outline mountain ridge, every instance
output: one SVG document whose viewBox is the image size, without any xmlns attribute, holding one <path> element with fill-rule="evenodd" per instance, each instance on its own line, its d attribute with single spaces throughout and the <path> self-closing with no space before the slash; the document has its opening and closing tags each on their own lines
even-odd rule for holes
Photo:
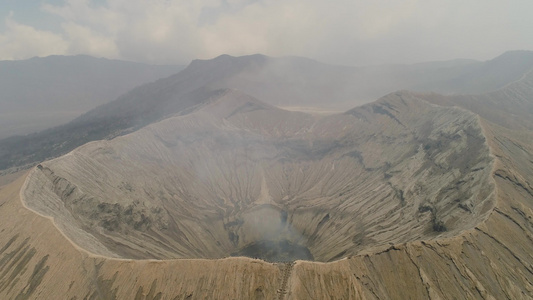
<svg viewBox="0 0 533 300">
<path fill-rule="evenodd" d="M 86 113 L 70 123 L 25 137 L 16 137 L 0 140 L 0 169 L 24 166 L 56 155 L 63 154 L 88 141 L 109 138 L 132 131 L 177 112 L 188 113 L 204 98 L 216 90 L 230 88 L 239 90 L 271 105 L 293 106 L 298 104 L 322 107 L 326 106 L 339 108 L 340 103 L 348 100 L 350 109 L 371 95 L 385 95 L 399 88 L 408 88 L 416 82 L 420 82 L 422 91 L 434 88 L 449 91 L 445 78 L 455 77 L 471 71 L 471 76 L 483 76 L 484 72 L 472 72 L 471 67 L 463 70 L 459 67 L 446 68 L 442 74 L 442 63 L 430 66 L 382 66 L 371 69 L 335 66 L 331 66 L 303 58 L 272 58 L 258 54 L 240 58 L 223 55 L 211 60 L 196 60 L 180 73 L 134 89 L 115 100 Z M 520 61 L 525 56 L 532 56 L 527 52 L 511 52 L 491 61 Z M 521 71 L 516 70 L 503 77 L 505 82 Z M 467 64 L 478 69 L 485 64 L 480 63 Z M 386 78 L 379 84 L 371 78 Z M 386 83 L 390 79 L 394 84 Z"/>
<path fill-rule="evenodd" d="M 84 112 L 101 104 L 111 101 L 123 93 L 138 85 L 168 76 L 181 70 L 182 66 L 158 66 L 86 56 L 51 56 L 18 61 L 0 61 L 0 89 L 2 93 L 0 100 L 0 139 L 15 135 L 27 134 L 62 124 L 75 118 Z"/>
</svg>

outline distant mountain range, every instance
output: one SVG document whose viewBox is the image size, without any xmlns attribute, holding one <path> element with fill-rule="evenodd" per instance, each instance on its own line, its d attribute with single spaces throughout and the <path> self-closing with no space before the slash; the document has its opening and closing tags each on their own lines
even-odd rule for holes
<svg viewBox="0 0 533 300">
<path fill-rule="evenodd" d="M 269 104 L 283 107 L 298 106 L 313 106 L 344 110 L 363 104 L 400 89 L 424 92 L 432 91 L 444 94 L 476 93 L 481 94 L 501 89 L 525 78 L 533 66 L 533 51 L 509 51 L 490 61 L 480 62 L 469 60 L 459 60 L 408 65 L 398 65 L 359 67 L 334 66 L 299 57 L 271 58 L 260 54 L 240 57 L 225 55 L 209 60 L 196 60 L 179 73 L 132 89 L 115 100 L 97 107 L 66 124 L 33 134 L 0 140 L 0 169 L 29 164 L 63 154 L 89 141 L 109 138 L 136 130 L 154 122 L 176 114 L 187 114 L 200 108 L 212 98 L 226 89 L 236 89 Z M 158 67 L 97 59 L 83 56 L 70 58 L 51 57 L 43 60 L 72 60 L 79 63 L 100 65 L 100 73 L 120 65 L 119 71 L 108 71 L 105 80 L 97 76 L 100 83 L 111 82 L 134 72 L 126 70 L 136 67 L 141 73 L 143 67 L 152 70 L 159 68 L 171 73 L 172 67 Z M 464 98 L 464 96 L 452 96 L 446 100 L 453 104 L 455 97 Z M 66 62 L 61 64 L 63 69 L 72 71 Z M 52 103 L 61 103 L 67 100 L 58 100 Z M 524 109 L 518 109 L 517 113 L 524 113 Z M 84 91 L 91 94 L 86 85 Z M 70 93 L 64 92 L 64 99 Z M 90 74 L 102 74 L 95 71 Z"/>
<path fill-rule="evenodd" d="M 160 65 L 151 65 L 79 55 L 80 56 L 53 56 L 17 61 L 0 61 L 0 139 L 8 136 L 32 133 L 65 123 L 91 109 L 115 99 L 120 95 L 135 87 L 179 72 L 184 66 Z"/>
<path fill-rule="evenodd" d="M 390 65 L 359 67 L 334 66 L 299 57 L 272 58 L 262 55 L 254 55 L 239 57 L 223 55 L 211 60 L 194 60 L 184 71 L 168 79 L 176 84 L 186 82 L 191 86 L 207 86 L 213 88 L 231 88 L 238 89 L 267 103 L 280 106 L 314 106 L 335 108 L 345 110 L 374 100 L 397 90 L 408 90 L 449 94 L 481 93 L 496 90 L 518 79 L 533 67 L 533 51 L 509 51 L 489 61 L 481 62 L 470 60 L 457 60 L 406 65 Z"/>
</svg>

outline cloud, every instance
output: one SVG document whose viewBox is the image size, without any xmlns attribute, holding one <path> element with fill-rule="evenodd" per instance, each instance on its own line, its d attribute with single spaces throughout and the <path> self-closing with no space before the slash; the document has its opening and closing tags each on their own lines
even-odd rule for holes
<svg viewBox="0 0 533 300">
<path fill-rule="evenodd" d="M 43 13 L 54 15 L 61 24 L 62 32 L 46 32 L 49 37 L 63 40 L 57 44 L 62 49 L 41 47 L 37 47 L 34 52 L 41 55 L 48 53 L 81 53 L 155 63 L 185 63 L 196 58 L 210 58 L 224 53 L 235 55 L 262 53 L 273 56 L 294 55 L 305 56 L 332 63 L 361 65 L 373 63 L 412 62 L 462 57 L 469 58 L 489 58 L 509 49 L 520 48 L 533 49 L 533 39 L 528 28 L 533 27 L 533 20 L 527 13 L 533 9 L 533 3 L 516 0 L 505 2 L 494 0 L 451 1 L 429 0 L 379 1 L 339 0 L 333 2 L 314 0 L 109 0 L 97 2 L 88 0 L 67 0 L 58 5 L 44 4 L 42 8 Z M 11 43 L 20 43 L 8 28 L 0 37 L 11 36 Z M 3 50 L 2 58 L 13 56 L 13 50 Z"/>
<path fill-rule="evenodd" d="M 26 25 L 20 24 L 13 20 L 13 12 L 5 19 L 6 30 L 2 33 L 0 33 L 0 58 L 3 59 L 10 60 L 23 59 L 36 56 L 43 56 L 55 54 L 67 54 L 68 44 L 61 35 L 52 32 L 40 30 Z"/>
<path fill-rule="evenodd" d="M 68 39 L 68 53 L 82 53 L 99 57 L 115 58 L 119 58 L 119 50 L 112 37 L 100 34 L 92 30 L 91 28 L 71 22 L 69 22 L 62 25 Z"/>
</svg>

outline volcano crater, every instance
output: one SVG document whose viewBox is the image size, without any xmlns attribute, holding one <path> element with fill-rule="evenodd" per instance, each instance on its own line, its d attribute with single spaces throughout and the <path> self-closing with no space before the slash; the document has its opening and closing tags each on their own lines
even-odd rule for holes
<svg viewBox="0 0 533 300">
<path fill-rule="evenodd" d="M 95 254 L 127 259 L 216 259 L 231 256 L 249 256 L 271 261 L 313 260 L 327 262 L 408 241 L 452 236 L 475 225 L 488 215 L 494 203 L 491 177 L 492 161 L 478 117 L 464 110 L 434 106 L 408 95 L 393 94 L 379 101 L 338 115 L 319 118 L 301 113 L 285 111 L 253 102 L 231 102 L 234 107 L 221 110 L 219 100 L 190 115 L 172 117 L 146 127 L 136 132 L 107 141 L 91 142 L 62 157 L 42 163 L 31 172 L 23 192 L 23 200 L 28 207 L 43 215 L 52 217 L 58 228 L 77 245 Z"/>
</svg>

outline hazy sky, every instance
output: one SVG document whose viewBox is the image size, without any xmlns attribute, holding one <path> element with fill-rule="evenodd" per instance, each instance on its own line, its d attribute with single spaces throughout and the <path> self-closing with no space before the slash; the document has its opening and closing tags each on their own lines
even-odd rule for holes
<svg viewBox="0 0 533 300">
<path fill-rule="evenodd" d="M 259 53 L 275 56 L 297 55 L 337 64 L 362 65 L 388 63 L 407 63 L 458 58 L 490 59 L 508 50 L 524 49 L 533 51 L 533 0 L 364 0 L 337 0 L 333 1 L 315 0 L 40 0 L 0 0 L 0 60 L 23 59 L 35 56 L 82 54 L 154 63 L 186 63 L 195 58 L 211 58 L 220 54 L 241 55 Z"/>
</svg>

